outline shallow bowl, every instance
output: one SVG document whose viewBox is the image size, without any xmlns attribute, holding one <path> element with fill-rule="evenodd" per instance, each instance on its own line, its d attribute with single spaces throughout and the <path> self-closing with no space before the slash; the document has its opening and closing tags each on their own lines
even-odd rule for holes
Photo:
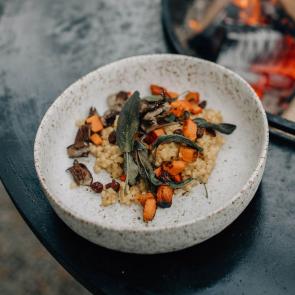
<svg viewBox="0 0 295 295">
<path fill-rule="evenodd" d="M 250 86 L 238 75 L 216 64 L 196 58 L 178 55 L 165 54 L 130 57 L 104 66 L 83 77 L 66 89 L 55 101 L 47 111 L 41 123 L 36 136 L 34 150 L 35 166 L 42 187 L 50 203 L 60 218 L 72 229 L 85 238 L 99 245 L 124 252 L 141 253 L 159 253 L 179 250 L 199 243 L 217 234 L 235 220 L 247 206 L 253 197 L 261 180 L 265 165 L 268 143 L 268 126 L 264 110 L 258 98 Z M 207 185 L 209 195 L 206 199 L 203 185 L 196 186 L 187 196 L 175 196 L 171 209 L 158 209 L 154 221 L 147 223 L 142 222 L 142 208 L 137 205 L 128 206 L 117 204 L 107 207 L 100 206 L 100 196 L 82 187 L 70 189 L 71 177 L 65 170 L 72 165 L 72 160 L 67 157 L 66 147 L 72 143 L 77 129 L 75 122 L 86 117 L 90 106 L 95 106 L 101 114 L 107 109 L 106 97 L 121 90 L 139 90 L 142 95 L 149 94 L 149 85 L 155 83 L 180 93 L 186 90 L 196 90 L 208 103 L 208 108 L 213 108 L 221 111 L 225 122 L 236 124 L 237 128 L 233 134 L 225 137 L 225 142 L 218 156 L 216 164 Z M 105 183 L 110 179 L 107 174 L 103 173 L 93 177 Z M 91 157 L 80 160 L 89 167 L 93 167 L 94 159 Z"/>
</svg>

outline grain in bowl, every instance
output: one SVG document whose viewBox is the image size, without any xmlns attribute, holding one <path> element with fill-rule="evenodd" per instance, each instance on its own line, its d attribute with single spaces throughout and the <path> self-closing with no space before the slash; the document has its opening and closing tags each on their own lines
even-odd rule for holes
<svg viewBox="0 0 295 295">
<path fill-rule="evenodd" d="M 206 107 L 207 101 L 200 101 L 200 96 L 198 92 L 188 91 L 180 95 L 161 86 L 151 85 L 151 95 L 141 98 L 138 90 L 133 93 L 122 91 L 108 97 L 109 109 L 100 117 L 95 108 L 91 107 L 87 118 L 80 123 L 74 143 L 67 148 L 68 155 L 72 158 L 86 157 L 90 154 L 95 157 L 94 172 L 99 173 L 103 170 L 109 173 L 112 178 L 112 182 L 105 184 L 93 181 L 93 177 L 86 166 L 75 159 L 73 166 L 69 168 L 76 184 L 90 186 L 94 192 L 101 195 L 101 206 L 107 206 L 119 202 L 125 205 L 136 203 L 143 207 L 143 219 L 147 222 L 153 219 L 158 207 L 168 208 L 172 205 L 173 197 L 190 190 L 194 186 L 200 184 L 206 184 L 215 165 L 218 153 L 224 142 L 223 134 L 231 134 L 236 127 L 231 124 L 223 123 L 221 112 Z"/>
</svg>

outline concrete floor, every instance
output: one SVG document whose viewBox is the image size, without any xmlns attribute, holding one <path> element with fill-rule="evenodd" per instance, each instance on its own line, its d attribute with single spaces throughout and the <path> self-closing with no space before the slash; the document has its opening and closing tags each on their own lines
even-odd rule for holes
<svg viewBox="0 0 295 295">
<path fill-rule="evenodd" d="M 15 208 L 7 194 L 1 182 L 0 183 L 0 295 L 21 295 L 25 294 L 34 295 L 34 294 L 51 295 L 59 294 L 66 295 L 68 294 L 73 295 L 77 294 L 82 295 L 90 293 L 73 279 L 52 257 L 39 242 L 22 219 Z"/>
</svg>

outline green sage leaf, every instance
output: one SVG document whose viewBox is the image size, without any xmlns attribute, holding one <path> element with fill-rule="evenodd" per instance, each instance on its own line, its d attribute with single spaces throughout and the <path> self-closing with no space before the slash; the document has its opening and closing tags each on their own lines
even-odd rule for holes
<svg viewBox="0 0 295 295">
<path fill-rule="evenodd" d="M 183 144 L 187 146 L 195 149 L 200 152 L 204 151 L 203 150 L 201 147 L 194 142 L 187 138 L 181 135 L 175 134 L 171 135 L 165 135 L 158 137 L 156 141 L 153 143 L 152 147 L 155 148 L 159 146 L 160 144 L 174 142 Z"/>
<path fill-rule="evenodd" d="M 159 95 L 152 95 L 148 96 L 141 99 L 144 100 L 148 102 L 158 102 L 164 100 L 163 96 Z"/>
<path fill-rule="evenodd" d="M 137 175 L 138 175 L 139 171 L 138 172 L 138 167 L 134 161 L 132 155 L 129 153 L 124 153 L 124 172 L 126 176 L 126 183 L 128 183 L 131 185 L 135 184 Z"/>
<path fill-rule="evenodd" d="M 139 127 L 139 105 L 140 99 L 138 91 L 135 91 L 129 98 L 122 108 L 118 121 L 116 133 L 116 142 L 122 152 L 131 152 L 133 148 L 134 136 L 137 131 Z"/>
<path fill-rule="evenodd" d="M 211 123 L 202 118 L 196 118 L 193 120 L 196 124 L 197 122 L 198 127 L 207 128 L 209 128 L 219 132 L 225 134 L 229 135 L 230 134 L 236 129 L 236 125 L 227 123 L 221 123 L 219 124 Z"/>
<path fill-rule="evenodd" d="M 175 189 L 181 188 L 189 183 L 193 180 L 193 178 L 189 178 L 180 182 L 168 181 L 167 184 L 171 187 Z"/>
</svg>

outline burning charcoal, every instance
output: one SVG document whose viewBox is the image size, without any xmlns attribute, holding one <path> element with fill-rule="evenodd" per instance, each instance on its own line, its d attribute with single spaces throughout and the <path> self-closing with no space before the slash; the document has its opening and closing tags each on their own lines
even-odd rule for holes
<svg viewBox="0 0 295 295">
<path fill-rule="evenodd" d="M 90 186 L 92 183 L 93 179 L 91 174 L 87 167 L 83 164 L 78 162 L 79 161 L 75 160 L 74 159 L 73 166 L 67 169 L 72 175 L 74 180 L 77 185 Z"/>
<path fill-rule="evenodd" d="M 88 143 L 83 142 L 79 142 L 74 144 L 73 144 L 67 147 L 67 151 L 68 155 L 70 158 L 87 157 L 90 151 L 90 148 Z"/>
<path fill-rule="evenodd" d="M 203 110 L 207 105 L 207 102 L 208 101 L 204 100 L 199 103 L 199 108 L 200 106 Z"/>
<path fill-rule="evenodd" d="M 99 182 L 93 182 L 90 186 L 93 191 L 97 193 L 101 193 L 103 189 L 103 184 Z"/>
<path fill-rule="evenodd" d="M 116 116 L 120 113 L 117 111 L 111 110 L 107 110 L 101 118 L 102 120 L 102 122 L 105 128 L 106 127 L 111 126 L 114 122 L 116 118 Z"/>
<path fill-rule="evenodd" d="M 114 144 L 116 144 L 116 131 L 114 131 L 109 134 L 108 139 L 109 143 Z"/>
<path fill-rule="evenodd" d="M 120 189 L 120 184 L 116 181 L 113 179 L 111 183 L 110 181 L 110 183 L 106 184 L 106 189 L 111 188 L 115 191 L 118 192 Z"/>
</svg>

